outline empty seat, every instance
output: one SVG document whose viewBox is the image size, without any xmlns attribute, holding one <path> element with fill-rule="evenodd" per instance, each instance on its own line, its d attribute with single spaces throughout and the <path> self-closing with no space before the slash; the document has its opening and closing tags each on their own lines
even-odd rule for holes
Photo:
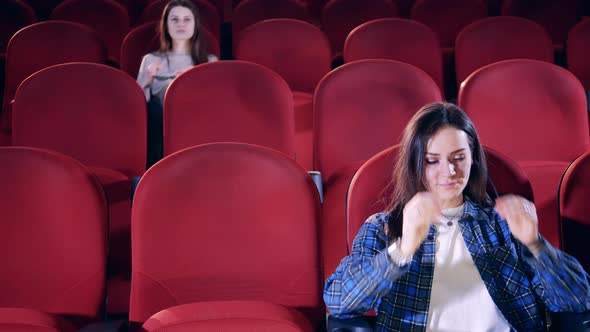
<svg viewBox="0 0 590 332">
<path fill-rule="evenodd" d="M 51 14 L 51 19 L 77 22 L 88 26 L 95 30 L 107 47 L 108 51 L 109 59 L 115 63 L 119 62 L 120 49 L 122 41 L 125 36 L 130 29 L 130 20 L 126 9 L 120 4 L 113 0 L 95 0 L 91 1 L 85 0 L 65 0 L 54 9 Z"/>
<path fill-rule="evenodd" d="M 148 22 L 132 29 L 126 36 L 121 46 L 120 68 L 134 78 L 137 77 L 143 56 L 149 53 L 157 51 L 160 47 L 160 41 L 158 35 L 158 22 Z M 215 55 L 219 58 L 220 54 L 219 42 L 205 27 L 200 30 L 204 35 L 207 46 L 208 52 Z"/>
<path fill-rule="evenodd" d="M 314 95 L 314 169 L 321 172 L 325 194 L 324 199 L 321 239 L 325 277 L 330 276 L 346 253 L 345 200 L 348 183 L 360 165 L 376 153 L 398 142 L 409 119 L 425 104 L 442 100 L 441 94 L 438 86 L 427 73 L 411 65 L 391 60 L 359 60 L 342 66 L 332 71 L 321 80 Z"/>
<path fill-rule="evenodd" d="M 26 27 L 14 35 L 6 51 L 6 77 L 2 113 L 0 117 L 0 142 L 3 136 L 8 137 L 7 141 L 10 142 L 11 128 L 11 115 L 10 104 L 19 85 L 25 78 L 37 71 L 55 64 L 78 61 L 104 63 L 107 56 L 106 49 L 96 33 L 89 28 L 80 24 L 71 22 L 52 21 L 37 23 Z"/>
<path fill-rule="evenodd" d="M 294 158 L 294 130 L 293 97 L 288 85 L 279 75 L 267 68 L 260 65 L 243 61 L 220 61 L 198 65 L 178 76 L 169 86 L 164 101 L 164 156 L 191 146 L 213 142 L 242 142 L 260 145 L 273 148 Z"/>
<path fill-rule="evenodd" d="M 309 23 L 291 19 L 272 19 L 257 23 L 245 29 L 241 34 L 236 53 L 237 59 L 261 64 L 275 71 L 285 79 L 293 92 L 295 112 L 296 153 L 298 162 L 307 169 L 312 170 L 312 131 L 313 121 L 312 96 L 316 86 L 323 76 L 330 71 L 331 61 L 331 52 L 329 43 L 324 33 L 317 27 Z"/>
<path fill-rule="evenodd" d="M 588 202 L 588 198 L 590 195 L 590 152 L 587 152 L 574 161 L 566 170 L 561 181 L 559 192 L 559 207 L 561 239 L 564 251 L 568 252 L 578 259 L 586 271 L 590 271 L 590 257 L 588 253 L 590 233 L 590 214 Z"/>
<path fill-rule="evenodd" d="M 414 4 L 412 8 L 411 18 L 427 25 L 433 29 L 437 34 L 443 48 L 450 49 L 454 46 L 455 40 L 460 31 L 469 24 L 477 20 L 487 16 L 487 5 L 480 0 L 448 0 L 444 1 L 434 0 L 417 0 Z"/>
<path fill-rule="evenodd" d="M 22 83 L 16 93 L 13 108 L 13 144 L 51 149 L 72 156 L 87 166 L 100 180 L 109 199 L 109 234 L 111 253 L 109 257 L 109 289 L 115 287 L 118 291 L 109 293 L 109 312 L 127 313 L 130 276 L 130 204 L 132 179 L 143 174 L 146 166 L 146 105 L 144 95 L 135 80 L 119 70 L 104 65 L 87 63 L 69 63 L 50 67 L 37 72 Z"/>
<path fill-rule="evenodd" d="M 539 219 L 539 230 L 554 246 L 559 247 L 556 194 L 561 176 L 571 161 L 590 148 L 588 121 L 585 92 L 579 81 L 568 71 L 550 63 L 534 60 L 507 60 L 480 68 L 463 82 L 459 96 L 459 104 L 469 115 L 478 129 L 482 143 L 504 153 L 517 162 L 527 172 L 533 188 Z"/>
<path fill-rule="evenodd" d="M 306 6 L 298 0 L 242 0 L 235 8 L 233 12 L 232 23 L 232 33 L 234 48 L 238 45 L 235 43 L 239 40 L 241 31 L 253 24 L 264 20 L 278 18 L 290 18 L 310 22 L 311 18 Z"/>
<path fill-rule="evenodd" d="M 345 63 L 363 59 L 391 59 L 411 64 L 423 70 L 431 76 L 443 91 L 443 76 L 442 53 L 439 40 L 434 32 L 428 26 L 412 20 L 395 18 L 385 18 L 370 21 L 360 25 L 350 32 L 344 45 L 343 57 Z"/>
<path fill-rule="evenodd" d="M 332 49 L 334 55 L 338 56 L 342 51 L 347 36 L 353 29 L 361 24 L 378 18 L 397 17 L 399 14 L 396 3 L 388 0 L 366 0 L 362 1 L 352 0 L 331 0 L 323 7 L 321 20 L 322 26 L 330 41 Z"/>
<path fill-rule="evenodd" d="M 392 179 L 393 169 L 399 153 L 399 146 L 395 145 L 377 154 L 362 165 L 351 180 L 347 193 L 347 203 L 346 220 L 348 249 L 352 248 L 352 243 L 358 231 L 367 218 L 373 214 L 385 210 L 389 202 L 395 184 Z M 498 151 L 484 147 L 489 176 L 488 187 L 488 194 L 494 199 L 496 195 L 511 194 L 517 194 L 533 201 L 533 194 L 531 185 L 525 172 L 511 159 Z"/>
<path fill-rule="evenodd" d="M 79 327 L 100 318 L 105 299 L 104 283 L 106 270 L 107 208 L 104 193 L 95 179 L 84 166 L 71 158 L 50 151 L 20 147 L 1 147 L 0 152 L 0 207 L 2 211 L 0 239 L 0 262 L 3 271 L 0 275 L 0 329 L 4 331 L 74 331 Z"/>
<path fill-rule="evenodd" d="M 221 26 L 219 14 L 214 5 L 207 0 L 191 0 L 195 5 L 197 7 L 200 20 L 198 27 L 204 27 L 212 33 L 218 40 L 220 36 L 220 26 Z M 165 7 L 171 0 L 158 0 L 151 2 L 145 7 L 141 16 L 141 22 L 145 23 L 153 21 L 159 21 L 161 18 Z"/>
<path fill-rule="evenodd" d="M 532 21 L 523 18 L 507 16 L 501 16 L 487 18 L 474 22 L 463 29 L 457 37 L 455 45 L 455 64 L 457 81 L 459 84 L 470 74 L 477 69 L 494 62 L 511 59 L 533 59 L 552 63 L 554 58 L 551 38 L 542 26 Z"/>
<path fill-rule="evenodd" d="M 570 30 L 567 41 L 567 68 L 580 80 L 586 91 L 590 91 L 590 61 L 588 60 L 590 56 L 590 46 L 588 42 L 590 39 L 590 19 L 586 19 L 579 23 Z"/>
<path fill-rule="evenodd" d="M 524 17 L 532 20 L 542 25 L 547 30 L 553 41 L 554 47 L 561 48 L 564 44 L 569 30 L 575 25 L 578 20 L 577 5 L 578 0 L 504 0 L 502 7 L 502 15 L 507 15 Z"/>
<path fill-rule="evenodd" d="M 226 323 L 243 324 L 233 330 L 257 330 L 273 319 L 276 329 L 285 328 L 284 322 L 290 322 L 291 328 L 284 331 L 310 331 L 302 313 L 318 328 L 322 315 L 320 264 L 318 249 L 318 228 L 320 207 L 317 189 L 305 170 L 284 154 L 264 147 L 237 143 L 213 143 L 186 149 L 165 158 L 151 168 L 141 180 L 135 193 L 132 218 L 133 228 L 132 240 L 133 266 L 130 318 L 131 323 L 144 323 L 144 328 L 150 331 L 166 324 L 208 328 L 212 329 Z"/>
<path fill-rule="evenodd" d="M 0 0 L 0 8 L 3 8 L 0 12 L 0 22 L 3 22 L 0 26 L 0 54 L 4 53 L 11 37 L 20 29 L 35 22 L 36 20 L 36 15 L 32 8 L 24 2 L 20 0 Z"/>
</svg>

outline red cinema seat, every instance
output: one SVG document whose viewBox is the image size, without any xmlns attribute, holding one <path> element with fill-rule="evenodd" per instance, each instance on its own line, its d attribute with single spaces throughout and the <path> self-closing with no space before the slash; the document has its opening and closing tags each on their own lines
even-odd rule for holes
<svg viewBox="0 0 590 332">
<path fill-rule="evenodd" d="M 149 169 L 139 183 L 134 200 L 132 219 L 133 232 L 132 237 L 133 267 L 130 321 L 149 331 L 172 329 L 185 332 L 196 328 L 222 330 L 259 330 L 272 324 L 277 331 L 313 331 L 312 326 L 318 329 L 322 316 L 320 262 L 318 250 L 318 226 L 320 214 L 319 196 L 314 183 L 305 170 L 288 157 L 272 149 L 241 143 L 213 143 L 185 149 L 165 158 Z M 178 330 L 169 325 L 180 326 Z"/>
<path fill-rule="evenodd" d="M 347 242 L 349 250 L 358 231 L 366 219 L 374 214 L 385 210 L 389 202 L 395 184 L 392 178 L 393 170 L 399 151 L 399 146 L 395 145 L 375 155 L 361 166 L 352 179 L 348 188 L 347 197 L 346 225 L 347 229 Z M 517 163 L 498 151 L 484 147 L 489 176 L 488 187 L 488 194 L 494 199 L 496 195 L 511 194 L 520 195 L 532 201 L 533 197 L 532 188 L 525 172 Z"/>
<path fill-rule="evenodd" d="M 532 21 L 523 18 L 508 16 L 499 16 L 479 20 L 465 27 L 458 35 L 455 44 L 455 59 L 456 77 L 459 84 L 474 71 L 488 64 L 509 59 L 531 59 L 553 63 L 554 56 L 551 38 L 542 26 Z"/>
<path fill-rule="evenodd" d="M 243 0 L 234 8 L 232 20 L 232 29 L 233 45 L 234 51 L 237 46 L 237 42 L 240 38 L 242 31 L 249 26 L 258 22 L 269 19 L 282 18 L 288 18 L 311 22 L 312 20 L 306 6 L 298 0 Z"/>
<path fill-rule="evenodd" d="M 88 26 L 95 30 L 107 47 L 110 61 L 118 64 L 122 40 L 130 29 L 130 19 L 126 9 L 121 4 L 114 0 L 65 0 L 54 9 L 51 14 L 51 19 L 69 21 L 80 23 Z"/>
<path fill-rule="evenodd" d="M 178 76 L 170 85 L 164 98 L 164 132 L 163 143 L 165 156 L 191 146 L 214 142 L 240 142 L 261 145 L 280 151 L 293 158 L 295 158 L 293 96 L 287 84 L 278 74 L 260 65 L 243 61 L 219 61 L 199 65 Z"/>
<path fill-rule="evenodd" d="M 130 235 L 131 187 L 132 179 L 143 174 L 146 166 L 146 106 L 144 94 L 135 81 L 120 70 L 100 64 L 84 63 L 68 63 L 54 66 L 41 70 L 24 81 L 17 91 L 13 107 L 13 145 L 37 147 L 54 150 L 75 158 L 87 166 L 97 176 L 104 187 L 109 201 L 109 239 L 110 243 L 109 270 L 109 312 L 127 313 L 130 282 Z"/>
<path fill-rule="evenodd" d="M 12 125 L 10 104 L 19 85 L 25 78 L 39 70 L 60 63 L 79 61 L 101 63 L 105 63 L 107 55 L 105 47 L 96 33 L 89 28 L 77 23 L 57 21 L 35 23 L 22 29 L 15 34 L 9 43 L 6 54 L 6 61 L 5 86 L 2 111 L 0 115 L 0 146 L 4 141 L 5 145 L 10 144 L 11 129 Z"/>
<path fill-rule="evenodd" d="M 439 40 L 434 31 L 424 24 L 412 20 L 395 18 L 384 18 L 367 22 L 352 30 L 348 36 L 344 45 L 343 57 L 345 63 L 363 59 L 389 59 L 404 62 L 415 66 L 423 70 L 430 75 L 443 91 L 443 74 L 442 53 Z"/>
<path fill-rule="evenodd" d="M 47 20 L 52 10 L 60 3 L 65 0 L 20 0 L 25 2 L 34 10 L 39 21 Z"/>
<path fill-rule="evenodd" d="M 324 197 L 321 240 L 325 277 L 331 275 L 346 252 L 345 205 L 346 191 L 351 178 L 363 162 L 378 152 L 398 142 L 409 119 L 425 104 L 442 100 L 439 88 L 429 75 L 414 66 L 396 61 L 395 60 L 361 60 L 346 64 L 332 71 L 321 80 L 314 95 L 314 169 L 321 172 L 324 190 Z"/>
<path fill-rule="evenodd" d="M 220 36 L 220 29 L 221 23 L 219 14 L 214 5 L 207 0 L 191 0 L 195 5 L 197 7 L 200 20 L 199 24 L 200 28 L 204 27 L 214 35 L 217 40 Z M 146 23 L 154 21 L 159 21 L 161 18 L 165 7 L 171 0 L 157 0 L 149 3 L 144 9 L 140 20 L 142 23 Z"/>
<path fill-rule="evenodd" d="M 0 275 L 0 331 L 32 331 L 39 332 L 76 331 L 79 327 L 100 319 L 105 300 L 104 284 L 106 271 L 107 240 L 107 205 L 104 193 L 93 175 L 77 161 L 63 155 L 45 150 L 20 147 L 0 147 L 0 208 L 2 215 L 0 222 L 3 230 L 0 234 L 0 262 L 3 271 Z"/>
<path fill-rule="evenodd" d="M 341 53 L 346 39 L 349 33 L 355 28 L 363 23 L 380 18 L 397 17 L 399 14 L 397 3 L 387 0 L 366 0 L 362 1 L 352 0 L 331 0 L 323 6 L 321 20 L 322 26 L 330 41 L 333 54 L 338 57 Z"/>
<path fill-rule="evenodd" d="M 555 246 L 559 246 L 559 239 L 556 196 L 561 176 L 569 163 L 590 148 L 590 144 L 585 92 L 579 81 L 567 70 L 547 62 L 520 59 L 498 62 L 481 68 L 469 76 L 462 84 L 459 96 L 459 104 L 470 116 L 478 130 L 482 143 L 502 152 L 518 163 L 528 175 L 533 188 L 539 219 L 539 227 L 542 234 Z"/>
<path fill-rule="evenodd" d="M 121 45 L 120 66 L 121 70 L 125 71 L 132 77 L 136 78 L 140 67 L 143 56 L 149 53 L 157 51 L 160 46 L 160 42 L 157 31 L 158 27 L 158 22 L 148 22 L 132 29 L 126 36 Z M 208 31 L 202 28 L 207 46 L 208 52 L 215 55 L 219 58 L 220 54 L 219 41 Z"/>
<path fill-rule="evenodd" d="M 588 42 L 590 39 L 590 19 L 587 19 L 580 22 L 569 31 L 567 42 L 567 48 L 566 52 L 567 56 L 567 68 L 580 80 L 586 91 L 590 91 L 590 45 Z"/>
<path fill-rule="evenodd" d="M 313 116 L 312 99 L 315 88 L 322 77 L 330 71 L 331 61 L 330 45 L 324 33 L 317 27 L 309 23 L 291 19 L 270 19 L 255 24 L 242 31 L 236 54 L 236 59 L 258 63 L 275 71 L 288 83 L 293 93 L 294 100 L 296 147 L 297 161 L 308 170 L 312 170 L 312 138 Z"/>
<path fill-rule="evenodd" d="M 559 192 L 559 205 L 560 227 L 561 240 L 564 250 L 578 259 L 586 271 L 590 271 L 590 267 L 589 244 L 588 240 L 590 236 L 590 206 L 587 201 L 590 194 L 590 152 L 587 152 L 576 159 L 566 170 L 561 181 Z"/>
</svg>

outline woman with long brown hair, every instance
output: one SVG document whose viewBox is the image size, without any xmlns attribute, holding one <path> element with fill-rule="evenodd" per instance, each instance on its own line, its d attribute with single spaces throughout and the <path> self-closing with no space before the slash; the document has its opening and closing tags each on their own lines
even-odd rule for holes
<svg viewBox="0 0 590 332">
<path fill-rule="evenodd" d="M 487 171 L 485 158 L 474 124 L 461 109 L 450 103 L 434 103 L 425 106 L 412 118 L 405 130 L 397 163 L 394 168 L 394 193 L 387 210 L 372 216 L 366 221 L 355 238 L 351 254 L 343 259 L 336 271 L 326 282 L 324 299 L 331 314 L 338 318 L 352 318 L 374 308 L 377 313 L 376 331 L 545 331 L 545 308 L 553 312 L 568 311 L 578 312 L 590 309 L 590 295 L 589 276 L 574 258 L 552 247 L 538 232 L 535 204 L 519 196 L 509 195 L 498 198 L 494 204 L 486 193 Z"/>
</svg>

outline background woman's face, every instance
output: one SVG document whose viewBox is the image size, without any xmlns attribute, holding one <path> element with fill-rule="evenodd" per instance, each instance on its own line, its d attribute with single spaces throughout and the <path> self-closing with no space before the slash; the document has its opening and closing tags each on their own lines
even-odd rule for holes
<svg viewBox="0 0 590 332">
<path fill-rule="evenodd" d="M 450 126 L 441 128 L 431 138 L 427 144 L 426 153 L 424 161 L 424 175 L 428 190 L 436 195 L 442 208 L 454 207 L 460 205 L 463 200 L 462 195 L 469 179 L 471 167 L 473 162 L 472 155 L 467 134 L 463 131 Z"/>
<path fill-rule="evenodd" d="M 193 14 L 189 8 L 180 6 L 176 6 L 171 9 L 168 16 L 167 23 L 168 31 L 172 39 L 176 41 L 183 41 L 190 40 L 194 34 L 195 24 L 195 19 Z"/>
</svg>

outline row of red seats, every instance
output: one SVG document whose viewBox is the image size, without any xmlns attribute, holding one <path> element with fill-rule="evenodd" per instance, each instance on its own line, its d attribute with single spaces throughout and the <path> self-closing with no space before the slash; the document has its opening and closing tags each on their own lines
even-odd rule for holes
<svg viewBox="0 0 590 332">
<path fill-rule="evenodd" d="M 114 0 L 68 0 L 59 4 L 52 12 L 50 18 L 60 20 L 69 20 L 89 25 L 97 31 L 108 47 L 110 56 L 117 62 L 121 41 L 130 28 L 129 14 L 123 5 Z M 332 0 L 323 6 L 321 24 L 329 39 L 334 53 L 340 54 L 346 37 L 353 28 L 365 22 L 378 18 L 399 17 L 399 10 L 396 2 L 389 0 L 373 0 L 369 1 L 349 0 Z M 443 48 L 451 48 L 460 30 L 470 23 L 488 16 L 486 1 L 458 0 L 441 2 L 434 0 L 423 0 L 414 2 L 411 18 L 430 26 L 437 34 Z M 578 20 L 577 0 L 560 1 L 552 0 L 536 0 L 534 4 L 524 0 L 505 0 L 502 14 L 527 17 L 542 24 L 547 30 L 555 44 L 563 46 L 569 30 Z M 239 3 L 233 14 L 232 26 L 234 46 L 242 31 L 247 27 L 262 20 L 274 18 L 292 18 L 318 24 L 308 12 L 308 4 L 297 0 L 244 0 Z M 31 8 L 20 0 L 2 0 L 1 5 L 7 24 L 0 36 L 7 42 L 9 37 L 18 29 L 35 22 L 35 14 Z M 207 0 L 193 0 L 201 11 L 203 25 L 219 40 L 220 18 L 216 7 Z M 149 3 L 143 10 L 138 24 L 158 19 L 167 0 L 156 0 Z"/>
<path fill-rule="evenodd" d="M 320 236 L 320 199 L 313 181 L 302 168 L 285 155 L 264 147 L 237 143 L 213 143 L 184 149 L 163 159 L 143 176 L 135 192 L 132 217 L 132 273 L 130 298 L 129 320 L 134 328 L 141 326 L 146 331 L 158 331 L 173 327 L 175 331 L 226 329 L 289 331 L 312 331 L 320 329 L 323 319 L 321 263 L 318 243 L 325 239 Z M 2 147 L 0 151 L 1 178 L 0 201 L 6 231 L 0 234 L 1 261 L 6 273 L 0 274 L 0 328 L 20 328 L 29 331 L 73 331 L 82 326 L 101 320 L 101 308 L 114 294 L 105 291 L 106 256 L 117 254 L 107 244 L 107 203 L 104 192 L 90 171 L 72 158 L 45 150 L 20 147 Z M 560 217 L 564 240 L 582 240 L 575 243 L 567 242 L 566 250 L 579 258 L 586 269 L 590 268 L 585 241 L 590 234 L 590 222 L 586 199 L 590 191 L 590 151 L 578 158 L 566 169 L 559 191 Z M 384 189 L 389 182 L 393 163 L 397 154 L 397 146 L 393 146 L 372 157 L 358 170 L 348 186 L 346 224 L 339 225 L 348 231 L 348 245 L 367 216 L 383 207 Z M 485 148 L 494 187 L 490 193 L 518 193 L 532 200 L 533 196 L 526 174 L 514 161 L 494 149 Z"/>
<path fill-rule="evenodd" d="M 403 128 L 414 113 L 425 104 L 443 99 L 438 86 L 426 73 L 411 65 L 391 60 L 363 60 L 350 63 L 333 70 L 321 80 L 314 94 L 313 112 L 309 113 L 314 128 L 299 128 L 291 91 L 281 76 L 264 67 L 244 61 L 224 61 L 199 65 L 180 75 L 170 86 L 164 101 L 164 154 L 169 155 L 190 146 L 219 141 L 239 141 L 273 148 L 301 162 L 300 154 L 313 154 L 313 166 L 308 168 L 321 172 L 323 178 L 322 251 L 326 274 L 331 273 L 346 252 L 344 222 L 346 188 L 361 163 L 376 153 L 399 141 Z M 128 244 L 131 183 L 134 177 L 144 174 L 146 162 L 146 107 L 143 93 L 133 79 L 119 70 L 99 64 L 73 63 L 54 66 L 37 72 L 22 83 L 15 95 L 12 140 L 13 145 L 41 147 L 67 153 L 89 166 L 102 182 L 109 197 L 111 228 L 112 247 L 122 248 L 112 272 L 118 275 L 109 286 L 128 288 L 125 276 L 129 266 Z M 476 123 L 483 143 L 515 160 L 527 173 L 531 181 L 540 218 L 540 231 L 556 246 L 560 246 L 555 195 L 563 170 L 577 157 L 590 149 L 590 141 L 585 92 L 578 80 L 568 71 L 555 65 L 535 60 L 509 60 L 484 67 L 469 77 L 462 86 L 458 102 Z M 125 302 L 112 301 L 120 308 L 113 311 L 125 310 Z"/>
</svg>

